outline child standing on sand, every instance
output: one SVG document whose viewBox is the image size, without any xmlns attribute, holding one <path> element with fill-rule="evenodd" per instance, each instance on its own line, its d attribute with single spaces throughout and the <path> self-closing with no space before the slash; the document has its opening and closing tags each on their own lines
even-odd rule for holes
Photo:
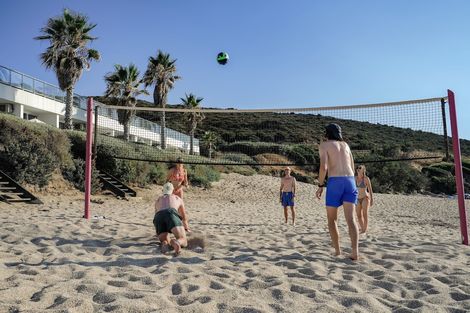
<svg viewBox="0 0 470 313">
<path fill-rule="evenodd" d="M 291 174 L 291 170 L 288 166 L 284 170 L 284 176 L 281 180 L 280 193 L 280 201 L 284 209 L 285 224 L 288 222 L 288 207 L 292 208 L 291 209 L 292 219 L 292 224 L 295 225 L 295 209 L 294 200 L 296 192 L 296 180 Z"/>
</svg>

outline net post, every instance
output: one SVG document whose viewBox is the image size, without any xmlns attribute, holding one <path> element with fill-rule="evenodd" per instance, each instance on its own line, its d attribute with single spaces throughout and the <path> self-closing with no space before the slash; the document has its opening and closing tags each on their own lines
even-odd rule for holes
<svg viewBox="0 0 470 313">
<path fill-rule="evenodd" d="M 90 215 L 89 211 L 90 207 L 91 182 L 92 164 L 92 144 L 93 122 L 93 98 L 89 97 L 87 101 L 87 115 L 86 138 L 86 145 L 85 168 L 85 203 L 84 218 L 89 219 Z"/>
<path fill-rule="evenodd" d="M 464 194 L 464 187 L 462 166 L 460 148 L 458 131 L 457 122 L 457 118 L 455 102 L 455 97 L 453 91 L 448 90 L 448 95 L 449 111 L 452 134 L 453 151 L 454 155 L 455 175 L 460 220 L 460 225 L 462 241 L 463 245 L 469 245 L 468 241 L 467 222 L 465 203 Z"/>
<path fill-rule="evenodd" d="M 99 112 L 99 107 L 98 104 L 95 108 L 94 115 L 94 123 L 93 136 L 94 134 L 92 153 L 92 158 L 93 162 L 95 162 L 97 157 L 97 140 L 98 134 Z"/>
<path fill-rule="evenodd" d="M 448 141 L 447 124 L 446 115 L 445 104 L 446 102 L 444 98 L 441 98 L 441 104 L 442 118 L 443 124 L 444 140 L 445 152 L 446 154 L 445 161 L 449 161 L 450 160 L 449 153 L 449 145 Z"/>
</svg>

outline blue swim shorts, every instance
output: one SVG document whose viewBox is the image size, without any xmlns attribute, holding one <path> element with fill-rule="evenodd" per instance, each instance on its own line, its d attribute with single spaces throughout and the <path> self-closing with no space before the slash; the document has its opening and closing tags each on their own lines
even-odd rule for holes
<svg viewBox="0 0 470 313">
<path fill-rule="evenodd" d="M 294 199 L 293 192 L 282 192 L 282 198 L 281 196 L 282 206 L 285 207 L 290 206 L 294 206 Z"/>
<path fill-rule="evenodd" d="M 326 206 L 335 207 L 343 206 L 343 202 L 349 202 L 357 205 L 357 201 L 358 191 L 356 185 L 354 176 L 339 176 L 337 177 L 329 177 L 327 182 L 326 201 Z"/>
</svg>

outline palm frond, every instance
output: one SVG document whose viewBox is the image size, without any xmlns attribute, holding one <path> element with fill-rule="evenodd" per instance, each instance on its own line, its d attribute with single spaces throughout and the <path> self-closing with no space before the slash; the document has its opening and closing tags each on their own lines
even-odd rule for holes
<svg viewBox="0 0 470 313">
<path fill-rule="evenodd" d="M 87 48 L 86 44 L 97 38 L 90 35 L 90 31 L 94 29 L 97 24 L 92 24 L 88 22 L 88 17 L 79 13 L 78 14 L 65 8 L 61 15 L 49 19 L 46 24 L 41 30 L 41 34 L 33 38 L 37 40 L 44 40 L 49 41 L 49 47 L 40 56 L 43 63 L 46 68 L 52 68 L 56 73 L 60 88 L 64 90 L 73 86 L 80 77 L 83 71 L 89 69 L 91 60 L 99 60 L 100 56 L 97 50 Z"/>
</svg>

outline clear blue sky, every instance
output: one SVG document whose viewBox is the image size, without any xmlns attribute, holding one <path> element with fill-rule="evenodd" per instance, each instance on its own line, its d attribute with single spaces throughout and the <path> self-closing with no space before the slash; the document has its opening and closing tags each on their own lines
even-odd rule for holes
<svg viewBox="0 0 470 313">
<path fill-rule="evenodd" d="M 38 55 L 46 48 L 47 44 L 33 40 L 48 18 L 59 14 L 64 7 L 89 15 L 90 21 L 98 24 L 93 34 L 100 38 L 91 45 L 102 53 L 102 61 L 93 65 L 91 71 L 85 73 L 75 89 L 81 95 L 101 95 L 104 90 L 103 76 L 113 68 L 113 64 L 135 63 L 143 73 L 149 56 L 161 49 L 176 58 L 179 73 L 184 78 L 177 83 L 169 98 L 169 103 L 177 103 L 188 91 L 204 98 L 204 106 L 246 108 L 299 107 L 381 102 L 444 96 L 448 87 L 456 92 L 461 137 L 470 139 L 470 1 L 441 0 L 346 1 L 249 1 L 231 0 L 219 1 L 147 0 L 79 1 L 53 0 L 43 1 L 1 0 L 0 9 L 2 18 L 0 64 L 56 84 L 54 73 L 43 68 Z M 231 59 L 227 66 L 219 66 L 214 60 L 219 50 L 229 52 Z"/>
</svg>

